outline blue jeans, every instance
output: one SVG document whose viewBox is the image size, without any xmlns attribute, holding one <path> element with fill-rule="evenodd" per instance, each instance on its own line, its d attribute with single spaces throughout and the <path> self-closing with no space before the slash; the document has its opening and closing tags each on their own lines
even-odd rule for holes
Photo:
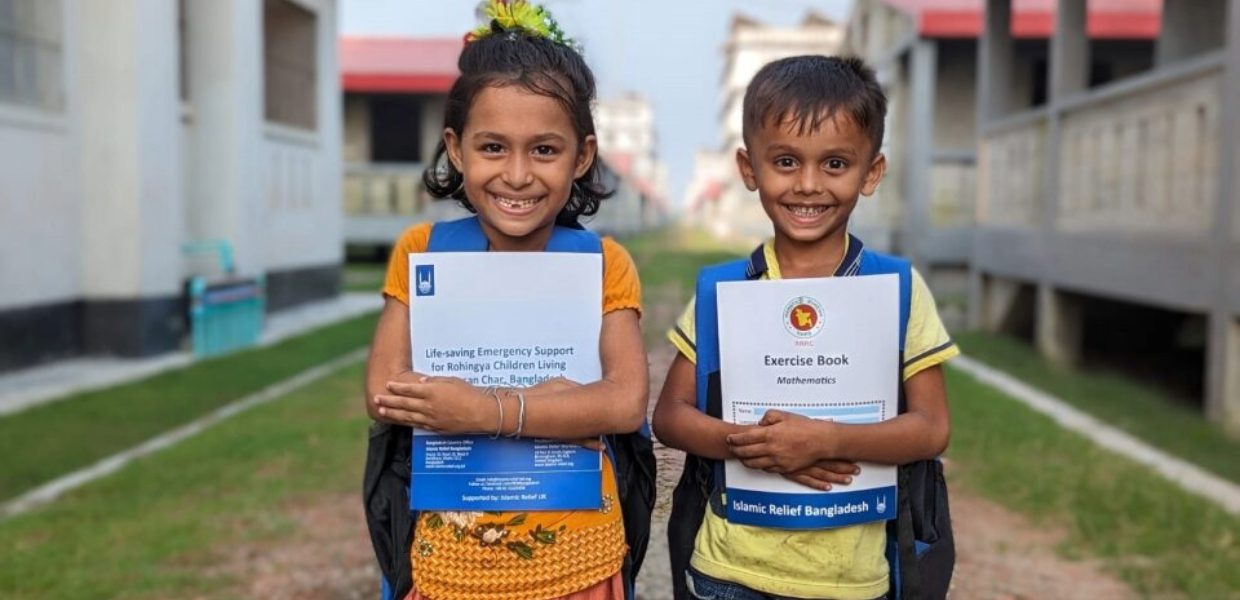
<svg viewBox="0 0 1240 600">
<path fill-rule="evenodd" d="M 685 573 L 688 590 L 691 596 L 699 600 L 798 600 L 794 598 L 764 593 L 747 588 L 739 584 L 720 580 L 710 577 L 690 568 Z M 885 600 L 885 595 L 875 600 Z"/>
</svg>

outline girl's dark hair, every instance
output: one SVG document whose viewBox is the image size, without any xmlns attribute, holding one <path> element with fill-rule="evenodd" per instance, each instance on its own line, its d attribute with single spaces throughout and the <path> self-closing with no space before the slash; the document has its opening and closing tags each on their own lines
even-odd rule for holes
<svg viewBox="0 0 1240 600">
<path fill-rule="evenodd" d="M 517 85 L 560 102 L 573 122 L 579 148 L 587 136 L 596 134 L 591 107 L 596 91 L 594 77 L 581 55 L 571 47 L 548 39 L 511 31 L 503 31 L 466 43 L 457 64 L 461 74 L 449 92 L 446 104 L 444 127 L 463 132 L 470 108 L 478 93 L 487 87 Z M 597 214 L 601 202 L 616 193 L 606 185 L 597 155 L 585 174 L 574 181 L 570 198 L 556 218 L 556 225 L 579 226 L 579 217 Z M 431 163 L 423 172 L 423 181 L 429 194 L 437 198 L 453 198 L 471 212 L 477 212 L 464 193 L 463 174 L 448 160 L 445 142 L 441 139 Z"/>
</svg>

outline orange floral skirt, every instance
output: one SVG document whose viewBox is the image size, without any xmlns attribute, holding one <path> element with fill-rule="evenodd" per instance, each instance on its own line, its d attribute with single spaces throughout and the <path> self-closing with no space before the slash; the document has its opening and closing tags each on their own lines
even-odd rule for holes
<svg viewBox="0 0 1240 600">
<path fill-rule="evenodd" d="M 614 575 L 586 589 L 550 600 L 623 600 L 625 596 L 623 579 L 620 572 L 616 572 Z M 422 595 L 414 589 L 404 600 L 452 600 L 450 599 L 432 599 Z"/>
</svg>

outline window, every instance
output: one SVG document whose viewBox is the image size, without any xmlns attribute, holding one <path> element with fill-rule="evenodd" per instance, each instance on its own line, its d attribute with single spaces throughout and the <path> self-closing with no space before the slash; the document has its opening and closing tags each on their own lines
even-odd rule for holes
<svg viewBox="0 0 1240 600">
<path fill-rule="evenodd" d="M 370 123 L 371 161 L 381 163 L 415 163 L 420 161 L 422 156 L 421 139 L 421 104 L 416 96 L 399 94 L 382 94 L 370 96 Z"/>
<path fill-rule="evenodd" d="M 189 34 L 188 29 L 187 0 L 178 0 L 178 17 L 177 21 L 178 37 L 178 54 L 179 66 L 178 79 L 179 97 L 182 102 L 189 102 Z"/>
<path fill-rule="evenodd" d="M 315 129 L 317 91 L 316 15 L 289 0 L 264 0 L 264 40 L 265 116 L 268 121 L 306 129 Z"/>
<path fill-rule="evenodd" d="M 0 102 L 60 112 L 64 105 L 62 46 L 61 3 L 57 0 L 0 0 Z"/>
</svg>

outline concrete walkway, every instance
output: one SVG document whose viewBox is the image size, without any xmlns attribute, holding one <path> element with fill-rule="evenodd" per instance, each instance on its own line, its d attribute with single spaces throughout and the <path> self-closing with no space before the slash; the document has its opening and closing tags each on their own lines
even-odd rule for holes
<svg viewBox="0 0 1240 600">
<path fill-rule="evenodd" d="M 29 407 L 57 400 L 69 395 L 126 383 L 191 364 L 194 359 L 188 351 L 181 351 L 148 358 L 128 359 L 102 357 L 65 360 L 0 376 L 0 416 L 17 412 Z M 268 346 L 316 328 L 342 321 L 381 308 L 382 300 L 376 293 L 346 293 L 333 299 L 304 305 L 281 311 L 269 316 L 259 345 Z"/>
<path fill-rule="evenodd" d="M 1187 491 L 1213 502 L 1232 514 L 1240 513 L 1240 486 L 1206 471 L 1193 464 L 1170 455 L 1143 442 L 1135 437 L 1073 407 L 1061 399 L 1041 391 L 1009 375 L 966 356 L 960 356 L 948 364 L 972 376 L 984 384 L 994 388 L 1020 401 L 1035 410 L 1048 416 L 1062 427 L 1086 437 L 1101 446 L 1147 467 Z"/>
</svg>

